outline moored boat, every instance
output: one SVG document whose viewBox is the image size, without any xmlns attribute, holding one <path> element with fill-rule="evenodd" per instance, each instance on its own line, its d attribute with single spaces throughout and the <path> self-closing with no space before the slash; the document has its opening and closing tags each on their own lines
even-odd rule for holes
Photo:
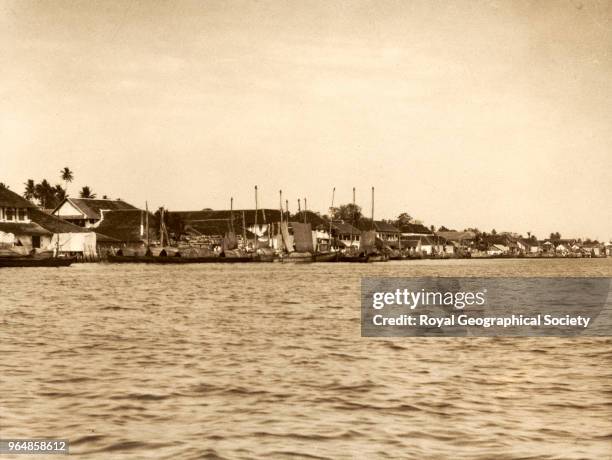
<svg viewBox="0 0 612 460">
<path fill-rule="evenodd" d="M 335 262 L 339 260 L 339 253 L 337 252 L 330 252 L 326 253 L 317 253 L 313 255 L 314 262 Z"/>
<path fill-rule="evenodd" d="M 75 258 L 69 257 L 61 257 L 39 258 L 27 256 L 25 257 L 4 257 L 0 258 L 0 267 L 66 267 L 71 265 L 75 260 Z"/>
</svg>

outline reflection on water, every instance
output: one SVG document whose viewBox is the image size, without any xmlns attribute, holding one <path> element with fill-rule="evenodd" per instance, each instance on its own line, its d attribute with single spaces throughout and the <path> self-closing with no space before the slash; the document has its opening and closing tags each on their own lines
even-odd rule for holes
<svg viewBox="0 0 612 460">
<path fill-rule="evenodd" d="M 179 458 L 183 459 L 218 458 L 612 458 L 612 340 L 607 338 L 479 338 L 409 338 L 377 339 L 360 337 L 360 277 L 369 276 L 612 276 L 612 259 L 552 260 L 411 261 L 364 265 L 350 264 L 277 265 L 273 264 L 165 266 L 76 265 L 66 269 L 2 269 L 0 359 L 0 437 L 51 437 L 71 440 L 71 453 L 81 458 Z"/>
</svg>

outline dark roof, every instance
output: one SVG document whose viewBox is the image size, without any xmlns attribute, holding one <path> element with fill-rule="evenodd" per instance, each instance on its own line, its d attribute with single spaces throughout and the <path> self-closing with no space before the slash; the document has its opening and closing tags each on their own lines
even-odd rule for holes
<svg viewBox="0 0 612 460">
<path fill-rule="evenodd" d="M 225 220 L 229 222 L 233 213 L 234 226 L 242 225 L 242 217 L 244 212 L 245 222 L 247 226 L 255 224 L 255 209 L 249 209 L 247 210 L 212 210 L 190 211 L 170 211 L 169 214 L 180 217 L 185 225 L 194 222 L 200 222 L 209 220 L 214 221 Z M 275 209 L 259 209 L 257 212 L 257 223 L 260 224 L 280 221 L 280 211 Z"/>
<path fill-rule="evenodd" d="M 376 231 L 380 232 L 393 233 L 398 233 L 399 229 L 392 224 L 388 223 L 389 222 L 378 221 L 374 221 L 374 226 Z"/>
<path fill-rule="evenodd" d="M 401 237 L 401 245 L 404 246 L 412 246 L 416 245 L 419 241 L 423 245 L 428 245 L 443 244 L 446 242 L 442 241 L 437 242 L 431 237 L 427 235 L 414 235 L 416 236 Z"/>
<path fill-rule="evenodd" d="M 80 210 L 88 219 L 101 219 L 101 211 L 128 210 L 134 210 L 139 209 L 134 206 L 121 200 L 99 199 L 77 198 L 67 198 L 54 210 L 57 210 L 65 201 L 69 201 L 74 206 Z"/>
<path fill-rule="evenodd" d="M 357 228 L 353 227 L 351 224 L 343 222 L 335 222 L 332 224 L 334 231 L 335 229 L 337 233 L 342 234 L 350 234 L 357 235 L 361 234 L 361 231 Z"/>
<path fill-rule="evenodd" d="M 306 218 L 306 222 L 311 224 L 314 229 L 320 226 L 329 228 L 329 221 L 318 214 L 314 212 L 310 211 L 300 211 L 302 212 L 292 214 L 290 220 L 297 222 L 304 222 L 304 215 Z"/>
<path fill-rule="evenodd" d="M 400 232 L 403 233 L 429 234 L 433 232 L 422 224 L 417 224 L 409 223 L 407 224 L 401 224 L 399 227 Z"/>
<path fill-rule="evenodd" d="M 185 224 L 185 232 L 188 233 L 211 236 L 221 236 L 230 230 L 230 224 L 227 220 L 223 219 L 221 220 L 188 221 L 190 222 Z M 237 234 L 242 232 L 242 225 L 238 226 L 235 224 L 234 230 Z"/>
<path fill-rule="evenodd" d="M 35 208 L 35 206 L 29 201 L 12 191 L 5 187 L 0 187 L 0 207 L 28 208 Z"/>
<path fill-rule="evenodd" d="M 468 231 L 459 232 L 457 231 L 443 231 L 435 233 L 447 240 L 454 241 L 471 240 L 475 238 L 475 233 Z"/>
<path fill-rule="evenodd" d="M 56 216 L 52 216 L 38 209 L 31 209 L 29 212 L 30 219 L 52 233 L 88 233 L 92 231 L 91 229 L 84 228 L 70 223 L 62 219 L 58 219 Z"/>
<path fill-rule="evenodd" d="M 58 219 L 57 216 L 52 216 L 38 209 L 32 209 L 28 212 L 31 220 L 50 232 L 55 233 L 96 233 L 96 241 L 101 242 L 106 242 L 115 241 L 115 239 L 99 233 L 94 232 L 94 230 L 90 228 L 86 228 L 75 225 L 62 219 Z"/>
<path fill-rule="evenodd" d="M 104 212 L 104 216 L 97 226 L 93 228 L 96 232 L 110 237 L 122 242 L 138 242 L 146 240 L 146 236 L 140 236 L 141 216 L 144 216 L 144 211 L 136 209 L 130 210 L 117 210 Z M 159 222 L 153 214 L 149 213 L 149 236 L 152 240 L 156 238 Z"/>
<path fill-rule="evenodd" d="M 10 222 L 0 222 L 0 231 L 7 233 L 11 233 L 16 236 L 23 235 L 50 235 L 51 233 L 36 223 Z"/>
</svg>

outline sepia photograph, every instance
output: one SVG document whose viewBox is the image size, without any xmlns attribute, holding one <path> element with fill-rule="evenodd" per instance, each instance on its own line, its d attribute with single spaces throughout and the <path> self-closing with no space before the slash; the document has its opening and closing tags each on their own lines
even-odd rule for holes
<svg viewBox="0 0 612 460">
<path fill-rule="evenodd" d="M 612 460 L 612 0 L 0 0 L 0 459 L 180 460 L 287 459 Z"/>
</svg>

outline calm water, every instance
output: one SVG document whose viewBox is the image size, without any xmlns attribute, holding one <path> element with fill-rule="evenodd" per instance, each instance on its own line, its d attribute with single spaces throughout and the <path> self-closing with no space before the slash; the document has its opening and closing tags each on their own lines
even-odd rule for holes
<svg viewBox="0 0 612 460">
<path fill-rule="evenodd" d="M 612 338 L 450 339 L 376 339 L 360 337 L 359 281 L 361 276 L 612 276 L 612 259 L 554 260 L 413 261 L 363 265 L 325 264 L 294 266 L 275 264 L 164 266 L 77 265 L 66 269 L 1 269 L 0 318 L 0 437 L 50 437 L 70 439 L 73 457 L 101 459 L 174 458 L 178 459 L 227 458 L 454 458 L 536 458 L 599 459 L 612 458 Z"/>
</svg>

